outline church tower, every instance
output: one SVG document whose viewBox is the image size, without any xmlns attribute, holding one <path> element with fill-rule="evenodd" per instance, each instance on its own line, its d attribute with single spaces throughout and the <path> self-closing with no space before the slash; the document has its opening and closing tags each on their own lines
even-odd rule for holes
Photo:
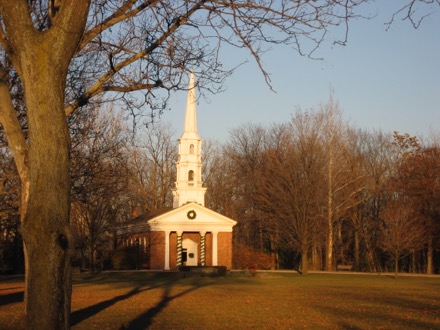
<svg viewBox="0 0 440 330">
<path fill-rule="evenodd" d="M 179 207 L 189 202 L 195 202 L 203 206 L 205 197 L 206 188 L 203 187 L 202 180 L 201 146 L 202 141 L 197 132 L 196 101 L 194 78 L 193 71 L 190 76 L 189 88 L 187 102 L 184 131 L 181 137 L 178 141 L 179 146 L 178 153 L 178 159 L 176 165 L 176 173 L 177 177 L 173 191 L 173 208 Z"/>
</svg>

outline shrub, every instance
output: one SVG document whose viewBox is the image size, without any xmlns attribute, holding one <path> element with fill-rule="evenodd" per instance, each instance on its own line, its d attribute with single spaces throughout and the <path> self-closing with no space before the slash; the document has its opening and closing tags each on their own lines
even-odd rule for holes
<svg viewBox="0 0 440 330">
<path fill-rule="evenodd" d="M 266 252 L 252 248 L 242 244 L 234 246 L 234 260 L 235 268 L 242 269 L 254 269 L 252 270 L 261 269 L 272 269 L 272 258 L 270 254 Z"/>
<path fill-rule="evenodd" d="M 114 269 L 119 270 L 135 269 L 136 267 L 136 259 L 137 257 L 136 252 L 136 248 L 134 247 L 125 247 L 117 250 L 112 257 L 112 264 Z"/>
<path fill-rule="evenodd" d="M 211 277 L 219 277 L 226 276 L 227 272 L 227 270 L 226 266 L 183 266 L 179 268 L 179 271 L 192 273 L 199 274 L 204 277 L 204 276 Z"/>
</svg>

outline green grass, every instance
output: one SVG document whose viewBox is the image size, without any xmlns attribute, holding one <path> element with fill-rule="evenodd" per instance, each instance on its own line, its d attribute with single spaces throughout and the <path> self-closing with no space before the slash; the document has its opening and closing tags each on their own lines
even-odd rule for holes
<svg viewBox="0 0 440 330">
<path fill-rule="evenodd" d="M 326 329 L 440 329 L 440 277 L 400 277 L 396 279 L 386 276 L 331 274 L 312 274 L 305 276 L 293 274 L 264 273 L 254 277 L 244 274 L 235 274 L 222 278 L 213 278 L 190 276 L 183 278 L 182 274 L 137 272 L 103 273 L 92 278 L 83 274 L 75 279 L 72 300 L 72 329 L 118 329 L 123 325 L 128 329 L 295 329 L 303 328 Z M 23 303 L 19 300 L 24 285 L 19 279 L 0 280 L 0 329 L 17 329 L 21 326 Z"/>
</svg>

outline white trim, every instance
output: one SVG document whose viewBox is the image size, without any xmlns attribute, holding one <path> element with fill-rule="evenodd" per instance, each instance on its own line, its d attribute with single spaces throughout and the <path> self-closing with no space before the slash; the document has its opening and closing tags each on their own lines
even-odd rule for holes
<svg viewBox="0 0 440 330">
<path fill-rule="evenodd" d="M 169 231 L 165 231 L 165 259 L 164 270 L 170 270 L 169 259 L 170 261 L 170 243 L 169 236 L 170 238 L 170 233 Z"/>
<path fill-rule="evenodd" d="M 212 264 L 213 266 L 217 266 L 218 264 L 218 232 L 212 232 Z"/>
<path fill-rule="evenodd" d="M 191 202 L 149 220 L 148 223 L 151 231 L 162 231 L 191 232 L 233 232 L 233 227 L 237 222 L 231 219 L 209 209 L 197 203 Z M 195 210 L 197 214 L 196 218 L 191 220 L 187 218 L 187 212 L 191 210 Z"/>
</svg>

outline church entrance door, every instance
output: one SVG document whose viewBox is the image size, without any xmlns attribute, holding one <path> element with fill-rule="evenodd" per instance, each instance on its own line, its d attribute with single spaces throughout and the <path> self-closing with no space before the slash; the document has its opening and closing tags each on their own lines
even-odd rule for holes
<svg viewBox="0 0 440 330">
<path fill-rule="evenodd" d="M 184 239 L 182 242 L 182 247 L 187 253 L 186 266 L 197 266 L 198 264 L 198 244 L 190 239 Z"/>
</svg>

